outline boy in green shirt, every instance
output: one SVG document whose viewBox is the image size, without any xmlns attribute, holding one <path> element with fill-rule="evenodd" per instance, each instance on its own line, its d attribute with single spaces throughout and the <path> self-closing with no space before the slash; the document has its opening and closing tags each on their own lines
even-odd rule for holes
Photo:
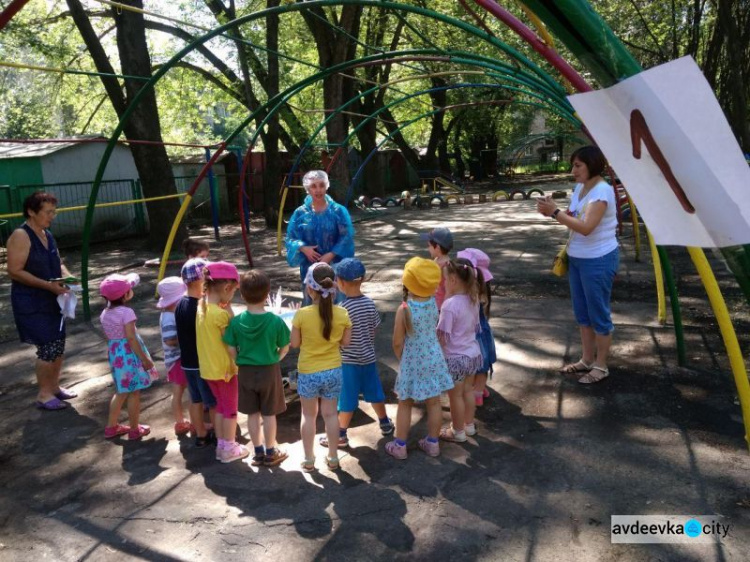
<svg viewBox="0 0 750 562">
<path fill-rule="evenodd" d="M 270 291 L 270 278 L 263 272 L 256 269 L 243 274 L 240 284 L 240 292 L 247 305 L 247 310 L 233 318 L 224 333 L 223 340 L 238 367 L 239 396 L 238 411 L 248 415 L 248 430 L 254 447 L 253 466 L 276 466 L 289 456 L 276 442 L 277 425 L 276 416 L 286 410 L 280 363 L 289 350 L 290 330 L 282 319 L 274 313 L 265 311 L 265 303 Z"/>
</svg>

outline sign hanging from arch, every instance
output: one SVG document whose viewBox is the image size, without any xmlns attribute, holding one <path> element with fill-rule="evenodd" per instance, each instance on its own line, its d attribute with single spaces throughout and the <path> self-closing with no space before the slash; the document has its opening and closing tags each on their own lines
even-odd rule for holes
<svg viewBox="0 0 750 562">
<path fill-rule="evenodd" d="M 658 245 L 724 247 L 750 243 L 750 170 L 713 92 L 692 57 L 684 57 L 641 73 L 607 89 L 570 96 L 570 101 L 632 197 Z"/>
</svg>

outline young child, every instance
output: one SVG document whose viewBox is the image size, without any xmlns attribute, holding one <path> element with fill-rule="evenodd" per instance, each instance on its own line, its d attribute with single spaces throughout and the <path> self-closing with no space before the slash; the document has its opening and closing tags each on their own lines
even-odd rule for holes
<svg viewBox="0 0 750 562">
<path fill-rule="evenodd" d="M 468 248 L 457 253 L 457 258 L 465 258 L 472 262 L 478 273 L 479 310 L 480 332 L 477 336 L 477 340 L 480 346 L 483 360 L 482 367 L 476 372 L 474 384 L 474 394 L 476 406 L 482 406 L 485 398 L 489 395 L 486 386 L 487 380 L 491 377 L 494 370 L 493 366 L 497 359 L 494 337 L 489 322 L 491 303 L 491 288 L 488 282 L 494 278 L 489 270 L 490 259 L 483 251 L 473 248 Z M 467 417 L 467 423 L 471 421 Z"/>
<path fill-rule="evenodd" d="M 254 447 L 253 466 L 276 466 L 288 457 L 288 453 L 279 447 L 276 438 L 277 427 L 276 416 L 287 410 L 282 380 L 280 361 L 289 353 L 290 331 L 283 319 L 275 314 L 265 310 L 265 303 L 270 291 L 270 279 L 263 271 L 256 269 L 243 274 L 240 283 L 240 292 L 247 305 L 247 310 L 231 320 L 224 334 L 223 341 L 228 346 L 229 354 L 238 366 L 239 399 L 238 410 L 248 416 L 248 430 Z"/>
<path fill-rule="evenodd" d="M 304 281 L 305 288 L 313 303 L 297 311 L 292 322 L 291 348 L 300 347 L 297 388 L 302 407 L 302 414 L 300 427 L 305 457 L 301 465 L 302 471 L 311 472 L 315 469 L 313 450 L 319 403 L 328 439 L 328 455 L 326 459 L 329 469 L 334 470 L 340 468 L 337 447 L 339 432 L 336 404 L 342 385 L 342 362 L 340 348 L 348 346 L 351 338 L 351 322 L 345 308 L 333 304 L 336 295 L 335 276 L 331 266 L 323 262 L 316 262 L 308 269 Z"/>
<path fill-rule="evenodd" d="M 442 227 L 438 227 L 427 233 L 420 234 L 421 239 L 428 242 L 427 248 L 430 255 L 440 268 L 442 273 L 440 283 L 435 294 L 435 300 L 439 311 L 446 297 L 445 282 L 445 276 L 444 269 L 450 260 L 449 254 L 453 246 L 453 237 L 451 232 L 448 228 Z"/>
<path fill-rule="evenodd" d="M 115 384 L 115 393 L 110 402 L 108 421 L 104 432 L 105 438 L 110 439 L 127 433 L 130 440 L 139 440 L 150 433 L 150 426 L 139 424 L 140 408 L 140 390 L 150 387 L 152 382 L 159 377 L 148 351 L 136 329 L 136 316 L 134 310 L 124 305 L 133 298 L 132 288 L 139 283 L 139 276 L 135 274 L 122 275 L 113 274 L 106 277 L 100 285 L 100 294 L 108 301 L 108 305 L 100 315 L 100 321 L 108 341 L 108 356 Z M 130 426 L 118 424 L 118 417 L 126 400 Z"/>
<path fill-rule="evenodd" d="M 225 331 L 233 315 L 230 303 L 239 285 L 239 275 L 235 266 L 227 262 L 212 262 L 204 267 L 205 295 L 198 307 L 196 322 L 196 335 L 200 375 L 208 384 L 216 400 L 215 425 L 217 440 L 216 459 L 223 463 L 228 463 L 247 457 L 249 453 L 248 449 L 236 441 L 238 401 L 238 389 L 237 368 L 222 340 Z"/>
<path fill-rule="evenodd" d="M 180 277 L 173 276 L 164 278 L 157 286 L 157 291 L 160 297 L 156 307 L 162 310 L 160 317 L 160 327 L 164 357 L 168 381 L 172 383 L 172 395 L 171 406 L 175 421 L 174 430 L 178 438 L 196 429 L 185 419 L 182 404 L 182 398 L 187 385 L 187 381 L 181 363 L 174 309 L 185 294 L 187 287 Z"/>
<path fill-rule="evenodd" d="M 479 316 L 476 269 L 468 259 L 460 258 L 449 262 L 445 269 L 446 289 L 447 297 L 441 309 L 437 330 L 440 341 L 454 386 L 448 393 L 451 413 L 452 425 L 441 430 L 440 438 L 448 441 L 465 442 L 468 435 L 476 435 L 476 429 L 473 423 L 475 408 L 475 401 L 473 391 L 474 375 L 482 366 L 481 351 L 475 335 L 479 332 Z M 472 420 L 471 426 L 466 424 L 466 420 Z"/>
<path fill-rule="evenodd" d="M 393 350 L 400 363 L 400 370 L 394 387 L 399 399 L 396 421 L 395 439 L 386 444 L 386 452 L 397 459 L 407 459 L 406 443 L 411 424 L 411 411 L 414 403 L 424 401 L 426 405 L 428 430 L 426 436 L 419 440 L 419 445 L 429 456 L 436 457 L 440 452 L 438 439 L 442 420 L 441 393 L 453 388 L 453 382 L 437 338 L 436 328 L 438 321 L 438 313 L 434 295 L 441 281 L 441 271 L 436 262 L 415 256 L 406 263 L 403 275 L 403 301 L 396 313 L 393 336 Z"/>
<path fill-rule="evenodd" d="M 181 276 L 187 287 L 187 293 L 178 303 L 175 310 L 175 317 L 178 341 L 180 349 L 180 360 L 186 379 L 191 401 L 189 411 L 191 424 L 194 428 L 195 446 L 201 448 L 213 442 L 214 437 L 211 426 L 204 423 L 204 407 L 209 408 L 210 418 L 214 420 L 216 400 L 205 380 L 201 378 L 198 358 L 196 334 L 196 319 L 199 300 L 203 297 L 204 289 L 203 270 L 208 262 L 201 258 L 191 258 L 181 268 Z"/>
<path fill-rule="evenodd" d="M 189 259 L 196 258 L 208 259 L 210 248 L 209 244 L 207 241 L 190 238 L 186 238 L 183 242 L 182 246 L 186 257 Z"/>
<path fill-rule="evenodd" d="M 340 305 L 347 310 L 352 326 L 350 346 L 341 348 L 342 360 L 342 388 L 338 403 L 339 430 L 338 447 L 348 447 L 348 428 L 359 402 L 359 394 L 363 394 L 364 400 L 370 403 L 378 418 L 381 432 L 384 436 L 393 433 L 394 425 L 387 415 L 384 402 L 385 396 L 379 377 L 376 361 L 374 340 L 376 330 L 382 321 L 373 301 L 362 293 L 361 288 L 366 269 L 358 258 L 346 258 L 334 266 L 338 288 L 347 298 Z M 328 437 L 321 437 L 320 444 L 328 448 Z"/>
</svg>

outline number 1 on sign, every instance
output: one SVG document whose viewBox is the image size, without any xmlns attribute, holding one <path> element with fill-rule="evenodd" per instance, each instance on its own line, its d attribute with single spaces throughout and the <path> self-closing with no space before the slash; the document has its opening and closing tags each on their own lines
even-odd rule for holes
<svg viewBox="0 0 750 562">
<path fill-rule="evenodd" d="M 646 148 L 664 176 L 668 184 L 683 208 L 687 213 L 694 214 L 696 210 L 689 200 L 682 187 L 674 175 L 669 164 L 660 149 L 653 136 L 643 115 L 640 110 L 636 109 L 631 112 L 630 121 L 630 127 L 633 156 L 636 159 L 641 159 L 641 141 L 645 144 Z"/>
</svg>

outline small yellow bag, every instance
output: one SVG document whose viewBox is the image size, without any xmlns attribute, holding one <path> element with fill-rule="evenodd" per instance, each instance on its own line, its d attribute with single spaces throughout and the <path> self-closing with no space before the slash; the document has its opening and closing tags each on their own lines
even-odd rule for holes
<svg viewBox="0 0 750 562">
<path fill-rule="evenodd" d="M 564 248 L 560 250 L 560 251 L 554 259 L 552 270 L 552 273 L 557 276 L 562 277 L 566 275 L 568 271 L 568 256 L 567 251 L 568 245 L 566 244 Z"/>
</svg>

